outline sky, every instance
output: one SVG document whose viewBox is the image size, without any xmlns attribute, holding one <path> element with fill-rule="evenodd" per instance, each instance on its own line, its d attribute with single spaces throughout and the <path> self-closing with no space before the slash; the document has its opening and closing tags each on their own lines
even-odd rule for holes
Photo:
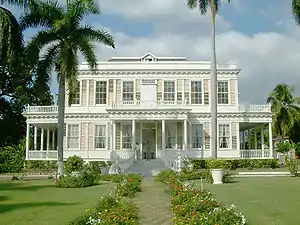
<svg viewBox="0 0 300 225">
<path fill-rule="evenodd" d="M 239 75 L 240 104 L 265 104 L 268 93 L 279 83 L 294 85 L 296 89 L 295 95 L 300 95 L 299 89 L 300 81 L 300 27 L 295 24 L 291 16 L 291 0 L 232 0 L 230 5 L 225 0 L 221 0 L 222 4 L 216 22 L 216 47 L 218 64 L 234 63 L 242 70 Z M 98 60 L 106 60 L 113 56 L 141 56 L 150 51 L 157 56 L 184 56 L 191 60 L 210 60 L 210 44 L 211 22 L 210 15 L 202 16 L 197 9 L 193 10 L 188 9 L 186 5 L 187 0 L 98 0 L 102 14 L 97 16 L 89 16 L 84 19 L 84 23 L 90 24 L 98 28 L 103 28 L 109 31 L 115 39 L 116 49 L 114 50 L 100 44 L 96 45 Z M 30 41 L 36 30 L 31 29 L 25 32 L 26 40 Z M 57 93 L 57 84 L 54 77 L 51 87 L 53 93 Z M 21 14 L 20 9 L 13 9 L 17 16 Z"/>
</svg>

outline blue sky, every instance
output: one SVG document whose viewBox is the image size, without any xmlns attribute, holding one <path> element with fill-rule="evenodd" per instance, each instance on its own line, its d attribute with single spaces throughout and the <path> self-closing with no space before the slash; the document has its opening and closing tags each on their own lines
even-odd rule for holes
<svg viewBox="0 0 300 225">
<path fill-rule="evenodd" d="M 300 71 L 300 27 L 296 26 L 291 17 L 290 0 L 232 0 L 232 5 L 223 4 L 217 19 L 217 59 L 219 64 L 230 63 L 236 63 L 242 70 L 239 80 L 240 99 L 242 103 L 264 103 L 267 95 L 277 83 L 286 83 L 300 86 L 300 77 L 297 71 Z M 209 16 L 201 16 L 197 10 L 192 11 L 186 8 L 186 0 L 138 0 L 103 0 L 99 1 L 102 10 L 102 16 L 89 16 L 83 21 L 97 27 L 109 30 L 115 38 L 116 50 L 112 50 L 99 44 L 97 46 L 97 53 L 100 60 L 105 60 L 112 56 L 140 56 L 149 51 L 158 56 L 185 56 L 190 59 L 205 60 L 210 60 L 209 43 L 211 25 Z M 25 38 L 30 38 L 36 30 L 28 30 Z M 51 91 L 56 92 L 57 84 L 53 82 Z M 15 13 L 20 14 L 20 10 L 13 9 Z"/>
</svg>

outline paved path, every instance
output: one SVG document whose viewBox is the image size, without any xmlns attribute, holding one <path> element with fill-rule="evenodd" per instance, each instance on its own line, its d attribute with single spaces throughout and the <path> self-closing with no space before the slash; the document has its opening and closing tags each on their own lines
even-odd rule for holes
<svg viewBox="0 0 300 225">
<path fill-rule="evenodd" d="M 150 177 L 145 177 L 142 182 L 142 191 L 137 195 L 136 200 L 137 205 L 139 208 L 141 216 L 141 225 L 168 225 L 172 224 L 171 221 L 171 213 L 169 209 L 169 203 L 171 198 L 166 192 L 163 186 L 157 183 L 154 183 L 154 178 Z"/>
</svg>

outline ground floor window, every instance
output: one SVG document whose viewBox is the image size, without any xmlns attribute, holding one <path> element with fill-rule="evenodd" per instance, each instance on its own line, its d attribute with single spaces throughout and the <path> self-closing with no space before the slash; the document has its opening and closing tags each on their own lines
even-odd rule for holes
<svg viewBox="0 0 300 225">
<path fill-rule="evenodd" d="M 122 148 L 125 149 L 131 149 L 132 147 L 132 128 L 130 124 L 124 124 L 126 125 L 122 125 Z"/>
<path fill-rule="evenodd" d="M 70 149 L 79 149 L 80 132 L 79 128 L 80 128 L 79 124 L 68 124 L 67 141 L 67 147 Z"/>
<path fill-rule="evenodd" d="M 224 148 L 229 148 L 230 146 L 230 128 L 229 124 L 219 124 L 219 146 L 221 149 Z"/>
<path fill-rule="evenodd" d="M 192 124 L 192 148 L 202 148 L 203 146 L 203 125 L 201 124 Z"/>
<path fill-rule="evenodd" d="M 95 125 L 95 135 L 94 139 L 95 143 L 95 148 L 98 149 L 105 149 L 106 147 L 106 125 Z"/>
</svg>

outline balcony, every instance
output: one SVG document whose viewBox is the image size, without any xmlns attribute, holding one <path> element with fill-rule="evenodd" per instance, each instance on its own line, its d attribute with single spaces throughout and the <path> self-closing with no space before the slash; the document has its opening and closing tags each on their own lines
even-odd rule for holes
<svg viewBox="0 0 300 225">
<path fill-rule="evenodd" d="M 105 113 L 107 109 L 126 109 L 130 110 L 139 109 L 188 109 L 186 108 L 192 109 L 193 112 L 198 113 L 210 113 L 210 105 L 195 105 L 189 104 L 184 101 L 120 101 L 118 102 L 114 102 L 110 105 L 83 106 L 76 106 L 66 107 L 66 113 Z M 223 113 L 271 113 L 271 105 L 218 105 L 218 112 Z M 56 114 L 58 111 L 58 106 L 28 106 L 25 114 Z"/>
</svg>

